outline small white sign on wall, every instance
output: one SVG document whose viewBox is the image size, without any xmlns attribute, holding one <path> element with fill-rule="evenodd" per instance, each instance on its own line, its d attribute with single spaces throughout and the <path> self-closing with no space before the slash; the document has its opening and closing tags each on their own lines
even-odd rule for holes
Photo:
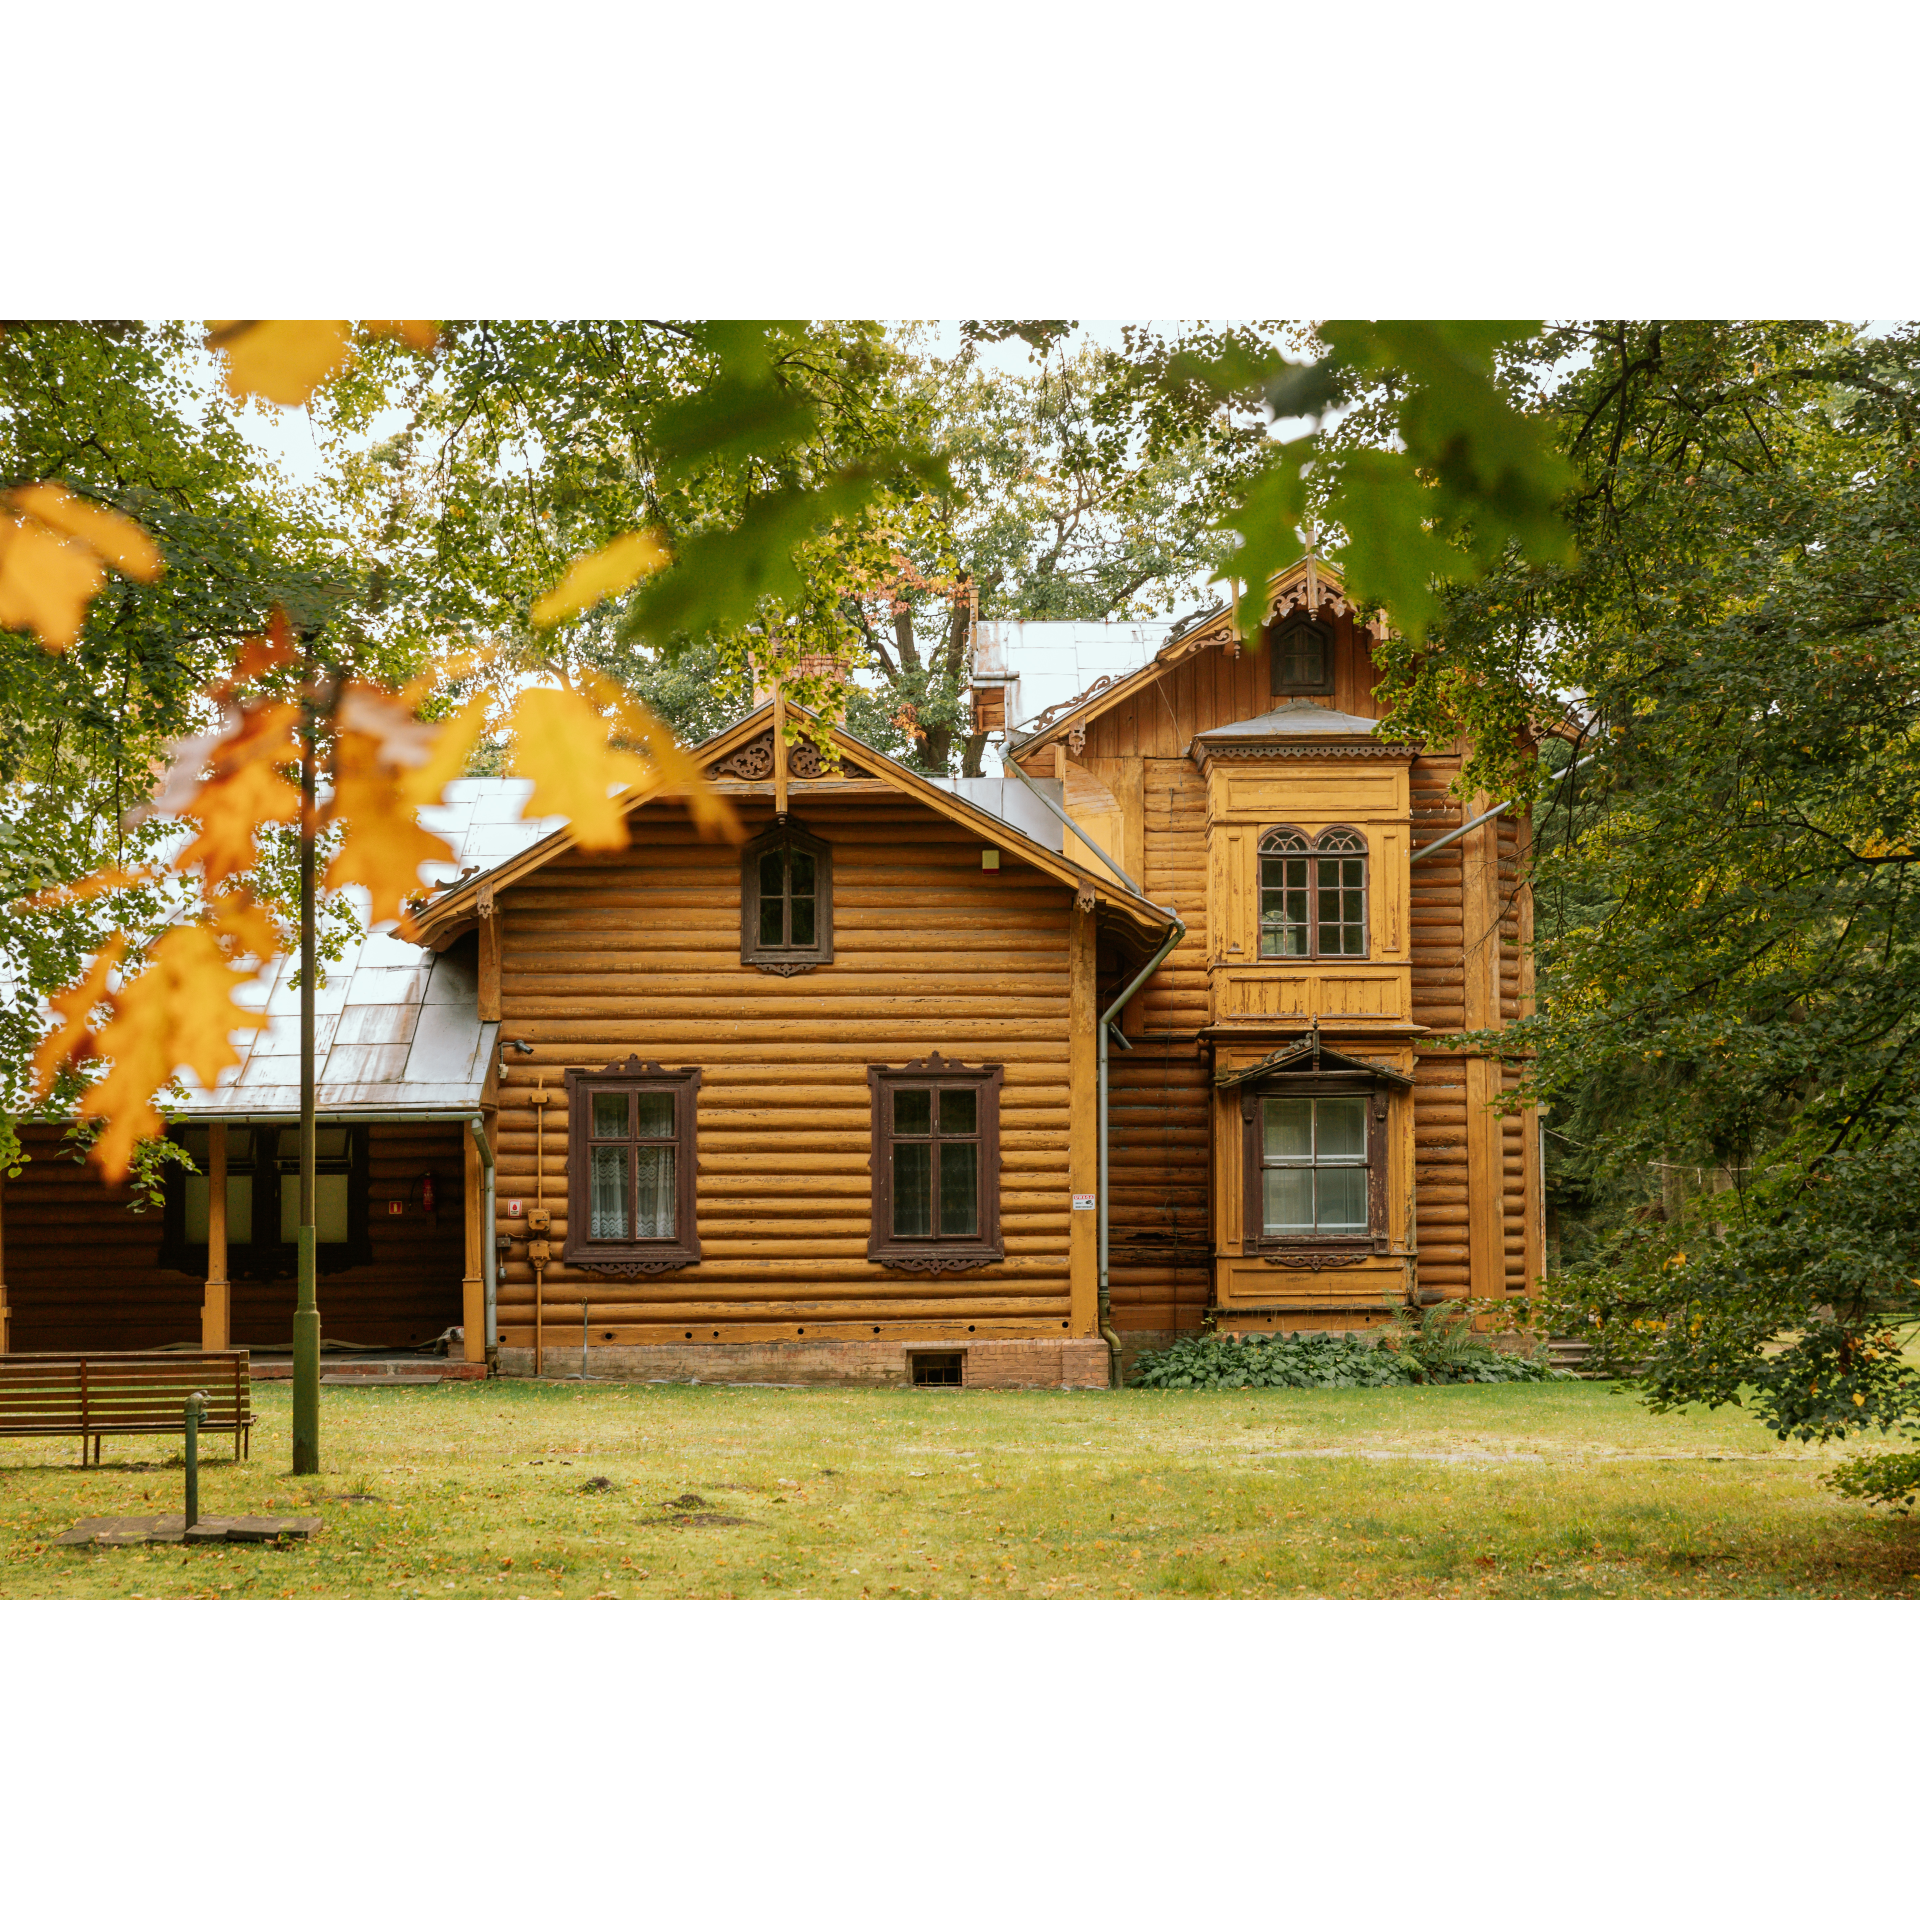
<svg viewBox="0 0 1920 1920">
<path fill-rule="evenodd" d="M 1072 1211 L 1094 1211 L 1097 1207 L 1097 1195 L 1091 1194 L 1075 1193 L 1072 1197 Z"/>
</svg>

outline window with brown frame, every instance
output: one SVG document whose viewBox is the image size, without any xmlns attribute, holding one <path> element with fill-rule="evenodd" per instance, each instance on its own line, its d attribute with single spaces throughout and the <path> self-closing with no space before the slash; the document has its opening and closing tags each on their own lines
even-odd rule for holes
<svg viewBox="0 0 1920 1920">
<path fill-rule="evenodd" d="M 1268 638 L 1271 662 L 1270 689 L 1275 696 L 1329 696 L 1333 690 L 1332 657 L 1332 629 L 1304 609 L 1298 609 L 1270 631 Z"/>
<path fill-rule="evenodd" d="M 1386 1092 L 1359 1074 L 1280 1075 L 1243 1096 L 1245 1238 L 1249 1251 L 1280 1246 L 1386 1247 Z"/>
<path fill-rule="evenodd" d="M 790 822 L 783 822 L 753 840 L 742 851 L 741 961 L 765 971 L 791 975 L 832 963 L 832 847 Z"/>
<path fill-rule="evenodd" d="M 670 1271 L 700 1259 L 695 1196 L 699 1067 L 667 1068 L 632 1057 L 599 1070 L 567 1069 L 568 1123 L 567 1235 L 560 1259 L 568 1266 L 618 1274 Z"/>
<path fill-rule="evenodd" d="M 1263 835 L 1259 848 L 1259 953 L 1262 958 L 1366 957 L 1368 949 L 1367 910 L 1367 846 L 1364 836 L 1351 827 L 1333 826 L 1311 841 L 1298 828 L 1278 827 Z"/>
<path fill-rule="evenodd" d="M 972 1068 L 934 1054 L 900 1068 L 868 1067 L 872 1105 L 872 1209 L 868 1258 L 886 1266 L 914 1270 L 955 1270 L 994 1263 L 1003 1257 L 999 1203 L 999 1096 L 1005 1069 L 996 1065 Z"/>
</svg>

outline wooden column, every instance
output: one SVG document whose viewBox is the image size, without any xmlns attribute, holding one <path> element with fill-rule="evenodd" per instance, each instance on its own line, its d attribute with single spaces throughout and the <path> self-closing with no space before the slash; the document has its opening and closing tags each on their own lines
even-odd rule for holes
<svg viewBox="0 0 1920 1920">
<path fill-rule="evenodd" d="M 10 1339 L 10 1308 L 7 1298 L 4 1269 L 4 1248 L 0 1245 L 0 1354 L 11 1352 Z M 0 1240 L 3 1240 L 4 1191 L 5 1181 L 0 1178 Z"/>
<path fill-rule="evenodd" d="M 1097 1072 L 1096 917 L 1088 894 L 1085 908 L 1076 902 L 1069 915 L 1069 1185 L 1073 1196 L 1085 1197 L 1097 1193 Z M 1075 1205 L 1069 1200 L 1070 1330 L 1076 1338 L 1098 1334 L 1098 1216 L 1095 1210 Z"/>
<path fill-rule="evenodd" d="M 1503 1297 L 1505 1290 L 1502 1141 L 1500 1118 L 1491 1105 L 1500 1092 L 1499 1062 L 1472 1054 L 1465 1061 L 1470 1292 L 1477 1298 Z M 1467 1029 L 1497 1028 L 1500 1024 L 1499 962 L 1498 823 L 1490 820 L 1462 840 L 1462 877 L 1464 1016 Z M 1470 802 L 1469 817 L 1486 812 L 1493 802 L 1482 792 Z"/>
<path fill-rule="evenodd" d="M 202 1316 L 202 1348 L 208 1351 L 224 1351 L 230 1344 L 231 1326 L 228 1258 L 227 1123 L 215 1121 L 209 1126 L 207 1276 L 204 1289 Z"/>
<path fill-rule="evenodd" d="M 485 1359 L 485 1239 L 486 1230 L 484 1169 L 471 1126 L 463 1130 L 464 1267 L 462 1289 L 464 1358 L 469 1362 Z"/>
</svg>

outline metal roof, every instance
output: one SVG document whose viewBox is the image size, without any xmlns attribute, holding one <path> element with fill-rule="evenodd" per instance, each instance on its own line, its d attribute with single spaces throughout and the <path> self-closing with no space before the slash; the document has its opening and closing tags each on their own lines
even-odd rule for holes
<svg viewBox="0 0 1920 1920">
<path fill-rule="evenodd" d="M 337 962 L 322 965 L 324 984 L 316 991 L 316 1105 L 336 1117 L 377 1112 L 386 1117 L 475 1108 L 485 1087 L 497 1040 L 497 1024 L 479 1021 L 477 959 L 469 941 L 437 954 L 383 932 L 367 932 Z M 237 1001 L 269 1012 L 268 1026 L 231 1036 L 242 1065 L 225 1070 L 212 1090 L 192 1086 L 183 1103 L 185 1118 L 281 1116 L 297 1108 L 300 1076 L 300 996 L 288 984 L 298 972 L 297 956 L 280 956 L 234 993 Z M 488 869 L 541 839 L 562 822 L 519 817 L 533 784 L 520 779 L 466 779 L 451 783 L 440 805 L 420 809 L 421 824 L 450 843 L 456 859 L 420 869 L 427 882 L 456 880 L 465 868 Z M 358 918 L 364 926 L 369 901 L 355 888 Z"/>
</svg>

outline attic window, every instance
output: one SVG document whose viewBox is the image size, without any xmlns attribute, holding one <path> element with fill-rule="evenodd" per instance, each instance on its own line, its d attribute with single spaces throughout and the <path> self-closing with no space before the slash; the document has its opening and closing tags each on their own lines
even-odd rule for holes
<svg viewBox="0 0 1920 1920">
<path fill-rule="evenodd" d="M 832 851 L 830 845 L 792 824 L 780 824 L 747 844 L 742 855 L 741 963 L 788 976 L 832 962 Z"/>
<path fill-rule="evenodd" d="M 1331 632 L 1327 626 L 1304 610 L 1297 610 L 1269 632 L 1272 694 L 1295 697 L 1331 695 L 1333 690 Z"/>
</svg>

